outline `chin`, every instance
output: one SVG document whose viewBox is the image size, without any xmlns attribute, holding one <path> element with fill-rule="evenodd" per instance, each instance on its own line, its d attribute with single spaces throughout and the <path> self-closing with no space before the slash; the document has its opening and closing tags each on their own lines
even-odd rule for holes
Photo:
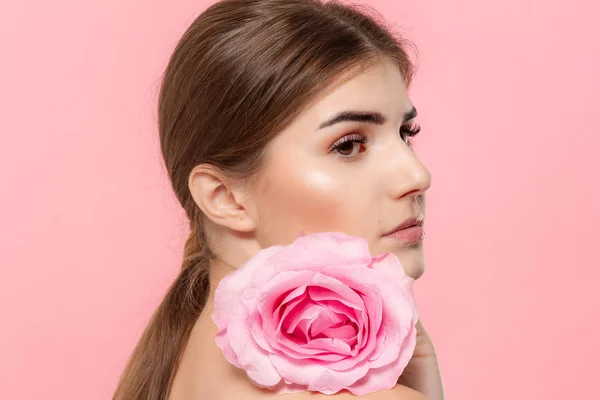
<svg viewBox="0 0 600 400">
<path fill-rule="evenodd" d="M 413 251 L 409 252 L 395 252 L 404 270 L 405 274 L 411 277 L 416 280 L 420 278 L 424 274 L 425 270 L 423 255 L 421 251 L 416 252 Z"/>
<path fill-rule="evenodd" d="M 424 268 L 423 264 L 419 264 L 419 265 L 414 266 L 405 269 L 405 273 L 409 276 L 416 280 L 417 279 L 418 279 L 422 276 L 424 272 Z"/>
</svg>

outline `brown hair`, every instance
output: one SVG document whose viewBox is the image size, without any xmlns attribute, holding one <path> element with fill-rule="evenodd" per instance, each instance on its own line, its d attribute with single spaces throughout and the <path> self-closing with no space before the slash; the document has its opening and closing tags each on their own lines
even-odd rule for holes
<svg viewBox="0 0 600 400">
<path fill-rule="evenodd" d="M 387 57 L 397 64 L 408 85 L 412 77 L 414 68 L 406 51 L 407 42 L 393 34 L 374 10 L 365 6 L 345 5 L 337 1 L 325 2 L 317 0 L 223 0 L 209 7 L 191 24 L 175 48 L 165 71 L 159 96 L 159 129 L 161 150 L 173 189 L 190 222 L 191 233 L 185 245 L 182 268 L 142 335 L 121 377 L 113 399 L 163 400 L 167 398 L 180 359 L 192 328 L 204 306 L 210 288 L 208 271 L 213 254 L 206 245 L 201 212 L 193 200 L 188 187 L 189 174 L 197 164 L 207 163 L 238 177 L 247 177 L 260 170 L 262 154 L 269 141 L 291 121 L 310 101 L 344 72 L 358 73 L 382 57 Z"/>
</svg>

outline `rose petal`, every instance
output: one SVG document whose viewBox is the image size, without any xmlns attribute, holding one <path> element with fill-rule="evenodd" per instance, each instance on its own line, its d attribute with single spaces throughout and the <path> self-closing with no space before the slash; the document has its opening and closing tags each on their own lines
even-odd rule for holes
<svg viewBox="0 0 600 400">
<path fill-rule="evenodd" d="M 343 324 L 347 322 L 349 319 L 349 317 L 343 314 L 337 313 L 330 309 L 326 304 L 320 303 L 323 307 L 323 309 L 327 314 L 328 319 L 330 320 L 333 325 Z"/>
<path fill-rule="evenodd" d="M 414 279 L 406 274 L 398 258 L 394 254 L 390 253 L 385 253 L 373 257 L 371 262 L 370 267 L 379 271 L 390 277 L 393 280 L 403 285 L 412 285 Z"/>
<path fill-rule="evenodd" d="M 223 330 L 218 332 L 215 338 L 216 345 L 222 350 L 224 356 L 227 360 L 229 362 L 235 366 L 241 369 L 241 366 L 238 361 L 237 356 L 234 351 L 232 347 L 229 339 L 227 336 L 227 331 Z"/>
<path fill-rule="evenodd" d="M 314 358 L 321 361 L 338 361 L 346 357 L 346 354 L 334 354 L 319 347 L 314 347 L 310 342 L 306 343 L 301 343 L 299 340 L 290 338 L 282 338 L 280 335 L 286 335 L 282 332 L 278 336 L 272 348 L 269 344 L 268 347 L 272 352 L 276 353 L 281 352 L 286 355 L 297 359 L 309 359 Z M 261 332 L 257 332 L 258 337 L 262 337 L 263 333 Z M 257 340 L 258 344 L 262 346 L 259 340 Z"/>
<path fill-rule="evenodd" d="M 355 327 L 355 335 L 346 341 L 353 349 L 350 356 L 355 356 L 360 350 L 365 330 L 365 327 L 368 323 L 368 318 L 366 313 L 349 307 L 342 303 L 336 300 L 325 300 L 319 302 L 330 310 L 338 315 L 348 318 L 349 322 Z"/>
<path fill-rule="evenodd" d="M 363 320 L 362 317 L 363 313 L 351 308 L 340 302 L 335 300 L 327 300 L 329 301 L 319 302 L 324 305 L 333 312 L 341 316 L 347 317 L 351 323 L 357 326 L 357 336 L 362 329 L 363 323 L 367 319 Z"/>
<path fill-rule="evenodd" d="M 277 327 L 277 333 L 279 333 L 281 329 L 283 323 L 287 318 L 290 313 L 295 310 L 298 305 L 307 300 L 308 295 L 305 289 L 302 294 L 286 304 L 282 303 L 275 312 L 273 316 L 274 319 L 279 318 L 279 323 Z M 277 314 L 280 314 L 283 307 L 286 310 L 280 316 Z M 298 288 L 301 289 L 303 288 Z"/>
<path fill-rule="evenodd" d="M 416 345 L 416 328 L 412 328 L 402 345 L 402 350 L 399 357 L 393 363 L 381 368 L 377 368 L 371 369 L 367 375 L 347 389 L 357 396 L 365 395 L 376 391 L 390 389 L 396 385 L 398 379 L 401 375 L 412 356 Z"/>
<path fill-rule="evenodd" d="M 386 324 L 382 324 L 382 325 L 379 331 L 376 343 L 376 347 L 374 348 L 369 356 L 369 360 L 371 361 L 371 368 L 379 367 L 384 360 L 380 360 L 379 365 L 375 360 L 379 359 L 384 350 L 388 351 L 386 347 L 385 348 L 387 337 L 387 329 Z"/>
<path fill-rule="evenodd" d="M 334 298 L 349 305 L 354 308 L 364 307 L 363 300 L 358 294 L 348 287 L 344 285 L 337 279 L 317 273 L 312 278 L 308 290 L 309 296 L 313 299 L 317 299 L 321 298 L 330 299 Z M 302 314 L 297 314 L 293 315 L 292 320 L 289 325 L 288 333 L 294 329 L 299 318 L 311 322 L 315 321 L 320 315 L 321 306 L 310 305 L 303 309 L 295 308 Z"/>
<path fill-rule="evenodd" d="M 357 359 L 361 361 L 363 358 L 370 358 L 374 350 L 377 346 L 377 341 L 381 337 L 380 333 L 381 329 L 383 314 L 383 306 L 380 292 L 377 288 L 373 288 L 368 293 L 368 295 L 362 295 L 363 300 L 366 308 L 366 315 L 368 315 L 368 329 L 364 333 L 365 337 L 361 341 L 360 354 L 357 354 Z"/>
<path fill-rule="evenodd" d="M 277 341 L 274 347 L 288 354 L 300 359 L 309 358 L 325 361 L 336 361 L 341 359 L 348 353 L 349 349 L 348 344 L 320 344 L 315 341 L 309 331 L 311 324 L 326 312 L 322 306 L 313 302 L 309 299 L 304 299 L 303 304 L 298 304 L 294 309 L 293 314 L 290 314 L 284 323 L 286 334 L 280 333 L 277 337 Z M 342 353 L 340 354 L 329 354 L 333 351 Z"/>
<path fill-rule="evenodd" d="M 329 290 L 337 296 L 336 300 L 341 301 L 348 305 L 356 308 L 363 307 L 362 299 L 358 294 L 338 280 L 312 271 L 285 271 L 277 274 L 261 288 L 263 294 L 258 304 L 257 309 L 261 315 L 263 320 L 262 332 L 252 331 L 257 335 L 263 335 L 265 339 L 271 347 L 283 351 L 287 349 L 304 355 L 308 354 L 317 355 L 315 352 L 305 348 L 302 349 L 298 348 L 298 344 L 285 335 L 277 335 L 277 326 L 280 324 L 272 318 L 273 310 L 277 308 L 274 303 L 279 296 L 276 295 L 303 285 L 310 285 L 309 292 L 314 292 L 313 286 L 319 286 Z M 318 294 L 319 290 L 313 293 Z M 295 357 L 296 354 L 289 354 Z"/>
<path fill-rule="evenodd" d="M 269 269 L 274 270 L 274 267 L 269 268 L 268 259 L 279 252 L 285 249 L 283 246 L 273 246 L 260 251 L 246 263 L 236 270 L 223 278 L 219 283 L 215 292 L 214 305 L 214 309 L 211 317 L 220 330 L 226 329 L 231 315 L 244 291 L 255 283 L 259 283 L 254 273 L 255 271 L 260 269 L 262 274 L 266 274 Z"/>
<path fill-rule="evenodd" d="M 335 338 L 317 338 L 319 339 L 314 339 L 305 345 L 305 347 L 309 347 L 312 349 L 318 349 L 322 350 L 326 353 L 330 353 L 339 354 L 347 356 L 351 350 L 350 346 L 342 340 Z M 314 357 L 318 360 L 321 357 Z"/>
<path fill-rule="evenodd" d="M 270 357 L 273 364 L 284 380 L 306 385 L 308 390 L 316 391 L 320 391 L 326 394 L 332 394 L 350 386 L 360 379 L 365 376 L 369 369 L 368 363 L 359 364 L 350 370 L 342 372 L 333 371 L 329 369 L 327 364 L 312 360 L 295 360 L 285 356 L 286 355 L 271 354 Z"/>
<path fill-rule="evenodd" d="M 275 255 L 269 260 L 275 264 L 278 271 L 304 270 L 308 269 L 316 271 L 331 265 L 354 265 L 359 264 L 368 265 L 371 261 L 371 256 L 366 240 L 362 238 L 349 236 L 340 232 L 321 232 L 299 237 L 283 251 Z"/>
<path fill-rule="evenodd" d="M 361 267 L 331 267 L 323 270 L 324 274 L 336 276 L 345 284 L 368 295 L 362 297 L 370 318 L 366 337 L 359 340 L 359 345 L 363 346 L 357 354 L 350 359 L 344 359 L 330 365 L 330 368 L 341 371 L 352 368 L 352 361 L 361 361 L 366 358 L 372 362 L 372 367 L 377 368 L 393 362 L 398 356 L 401 349 L 403 339 L 413 323 L 416 315 L 416 310 L 413 297 L 406 294 L 412 286 L 409 280 L 403 280 L 404 288 L 397 282 L 390 280 L 388 275 L 384 275 L 381 271 L 371 268 L 367 270 Z M 383 315 L 387 316 L 384 323 L 381 319 Z M 385 325 L 385 329 L 381 330 L 381 325 Z"/>
<path fill-rule="evenodd" d="M 280 348 L 278 342 L 280 322 L 277 315 L 276 311 L 279 305 L 277 302 L 282 294 L 300 287 L 306 286 L 314 275 L 314 271 L 288 271 L 279 273 L 261 287 L 261 295 L 254 311 L 260 313 L 262 320 L 262 326 L 252 330 L 256 336 L 262 336 L 271 347 L 276 349 Z M 262 342 L 262 338 L 257 340 Z"/>
<path fill-rule="evenodd" d="M 415 327 L 418 315 L 413 296 L 407 296 L 405 292 L 394 282 L 388 281 L 380 286 L 383 296 L 391 299 L 396 294 L 396 304 L 389 302 L 384 303 L 383 308 L 384 314 L 388 316 L 386 324 L 385 350 L 377 358 L 372 360 L 371 367 L 378 368 L 394 361 L 400 353 L 405 352 L 403 347 L 405 339 Z"/>
<path fill-rule="evenodd" d="M 357 342 L 356 353 L 359 349 L 361 347 L 363 334 L 365 327 L 368 323 L 368 318 L 364 304 L 357 305 L 343 298 L 331 290 L 320 287 L 311 286 L 308 289 L 309 296 L 320 304 L 322 304 L 336 313 L 346 315 L 357 327 Z"/>
<path fill-rule="evenodd" d="M 323 284 L 313 278 L 308 289 L 308 294 L 315 302 L 322 303 L 325 301 L 337 301 L 350 308 L 363 312 L 365 309 L 362 298 L 353 290 L 336 278 L 332 278 L 328 275 L 320 274 L 320 277 L 326 277 L 321 281 L 333 283 L 333 285 Z"/>
<path fill-rule="evenodd" d="M 401 350 L 402 342 L 411 328 L 416 323 L 417 313 L 412 290 L 412 279 L 403 279 L 399 282 L 389 279 L 389 275 L 384 275 L 380 269 L 372 268 L 367 272 L 360 268 L 347 267 L 345 268 L 333 267 L 324 271 L 324 273 L 340 276 L 340 280 L 349 286 L 370 294 L 375 293 L 374 286 L 380 293 L 381 298 L 386 300 L 380 305 L 383 309 L 382 314 L 387 315 L 386 322 L 386 336 L 377 338 L 380 343 L 377 347 L 385 346 L 384 352 L 370 350 L 373 354 L 371 367 L 378 368 L 394 361 Z M 394 264 L 394 259 L 385 257 L 384 261 L 399 268 L 399 264 Z M 332 368 L 338 368 L 346 366 L 342 360 L 339 366 L 332 366 Z M 369 307 L 370 301 L 365 296 L 365 304 Z M 368 315 L 373 315 L 372 309 Z M 380 342 L 385 338 L 385 343 Z"/>
<path fill-rule="evenodd" d="M 249 377 L 257 384 L 263 386 L 273 386 L 280 382 L 281 376 L 277 372 L 266 352 L 257 345 L 252 336 L 247 321 L 249 317 L 248 309 L 241 305 L 234 310 L 227 332 L 227 336 L 233 350 L 237 356 L 237 360 L 241 368 L 245 369 Z"/>
<path fill-rule="evenodd" d="M 309 333 L 310 337 L 314 338 L 321 334 L 324 334 L 324 332 L 329 331 L 334 328 L 344 324 L 347 318 L 343 319 L 337 314 L 326 308 L 321 304 L 318 304 L 319 310 L 319 314 L 318 316 L 309 327 Z"/>
<path fill-rule="evenodd" d="M 280 301 L 275 301 L 274 304 L 275 306 L 278 302 L 279 305 L 272 315 L 277 318 L 281 309 L 282 308 L 287 306 L 287 304 L 295 300 L 300 297 L 304 297 L 307 295 L 306 291 L 307 287 L 306 285 L 302 285 L 291 291 Z"/>
<path fill-rule="evenodd" d="M 343 325 L 335 327 L 330 327 L 323 331 L 323 334 L 328 337 L 342 340 L 347 343 L 347 341 L 351 339 L 356 337 L 357 332 L 355 327 L 351 325 L 347 324 L 348 325 Z"/>
<path fill-rule="evenodd" d="M 321 312 L 321 307 L 313 302 L 309 299 L 305 299 L 307 300 L 295 308 L 287 317 L 283 324 L 287 333 L 291 333 L 295 331 L 298 326 L 303 333 L 308 341 L 308 333 L 308 328 L 311 322 L 317 319 Z"/>
</svg>

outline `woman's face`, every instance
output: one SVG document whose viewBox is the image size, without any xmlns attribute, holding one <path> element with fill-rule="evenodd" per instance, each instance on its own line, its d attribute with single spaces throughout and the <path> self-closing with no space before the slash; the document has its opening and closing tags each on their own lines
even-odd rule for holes
<svg viewBox="0 0 600 400">
<path fill-rule="evenodd" d="M 414 122 L 415 112 L 399 69 L 390 61 L 385 60 L 367 71 L 341 84 L 335 85 L 312 103 L 284 130 L 268 146 L 263 169 L 250 191 L 256 207 L 256 236 L 262 248 L 280 244 L 289 244 L 303 232 L 336 231 L 365 238 L 368 242 L 372 255 L 390 252 L 398 257 L 408 275 L 417 278 L 423 273 L 424 267 L 421 231 L 417 229 L 405 230 L 395 237 L 387 234 L 407 221 L 425 213 L 425 193 L 431 183 L 431 174 L 421 163 L 409 144 L 410 130 L 416 128 Z"/>
</svg>

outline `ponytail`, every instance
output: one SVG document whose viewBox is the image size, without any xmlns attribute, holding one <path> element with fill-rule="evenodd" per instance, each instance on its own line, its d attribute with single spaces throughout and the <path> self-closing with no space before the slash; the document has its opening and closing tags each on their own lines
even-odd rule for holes
<svg viewBox="0 0 600 400">
<path fill-rule="evenodd" d="M 210 287 L 209 276 L 209 264 L 212 256 L 206 245 L 205 235 L 197 223 L 192 223 L 192 230 L 185 244 L 183 261 L 181 271 L 150 320 L 131 356 L 120 378 L 113 400 L 164 400 L 168 397 L 178 364 L 192 329 L 206 302 Z"/>
</svg>

